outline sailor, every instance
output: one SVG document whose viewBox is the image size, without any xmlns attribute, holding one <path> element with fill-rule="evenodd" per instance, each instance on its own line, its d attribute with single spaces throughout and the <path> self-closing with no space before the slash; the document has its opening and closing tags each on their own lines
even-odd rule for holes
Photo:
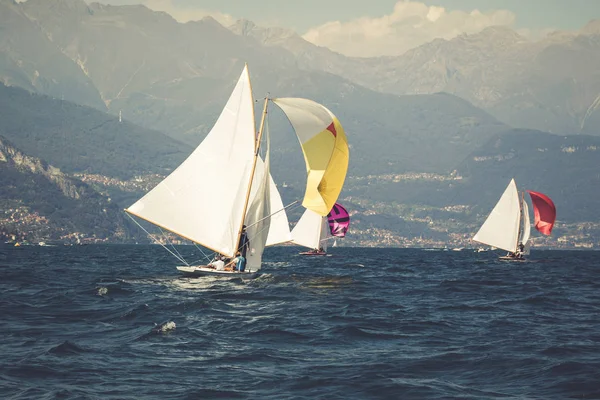
<svg viewBox="0 0 600 400">
<path fill-rule="evenodd" d="M 217 271 L 223 271 L 225 268 L 225 264 L 220 254 L 218 254 L 215 256 L 215 260 L 209 264 L 208 265 L 209 268 L 212 268 L 216 270 Z"/>
<path fill-rule="evenodd" d="M 242 256 L 240 252 L 237 252 L 236 257 L 231 260 L 225 267 L 228 271 L 229 270 L 228 268 L 234 269 L 239 272 L 244 272 L 246 263 L 246 258 Z"/>
<path fill-rule="evenodd" d="M 246 256 L 247 251 L 250 245 L 250 244 L 246 231 L 246 225 L 243 225 L 238 248 L 241 254 L 241 256 L 245 258 Z"/>
</svg>

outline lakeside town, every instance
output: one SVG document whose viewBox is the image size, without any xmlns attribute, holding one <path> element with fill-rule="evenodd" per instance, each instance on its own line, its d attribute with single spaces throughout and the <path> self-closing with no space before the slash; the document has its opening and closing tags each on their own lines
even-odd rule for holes
<svg viewBox="0 0 600 400">
<path fill-rule="evenodd" d="M 462 222 L 460 215 L 471 211 L 468 205 L 451 205 L 438 210 L 423 210 L 415 206 L 390 208 L 391 206 L 347 196 L 343 199 L 349 206 L 352 225 L 347 237 L 338 243 L 339 246 L 360 247 L 437 248 L 462 249 L 477 249 L 485 247 L 471 240 L 479 226 Z M 64 228 L 52 229 L 48 218 L 15 201 L 0 208 L 0 242 L 9 245 L 31 245 L 51 243 L 69 245 L 111 243 L 164 243 L 183 244 L 190 243 L 173 235 L 152 235 L 148 237 L 143 231 L 129 237 L 121 232 L 117 235 L 100 237 L 86 232 L 70 231 Z M 570 224 L 562 223 L 559 219 L 552 236 L 536 236 L 533 242 L 536 247 L 552 249 L 600 249 L 600 224 L 588 222 Z M 138 176 L 128 180 L 121 180 L 94 174 L 79 174 L 75 177 L 85 182 L 110 200 L 115 191 L 134 193 L 144 192 L 156 185 L 163 177 L 159 175 Z M 427 227 L 427 232 L 396 230 L 394 226 L 379 228 L 365 222 L 369 217 L 391 215 L 401 218 L 407 224 L 412 223 Z M 354 182 L 361 179 L 395 181 L 404 179 L 447 180 L 462 179 L 455 175 L 446 176 L 433 174 L 405 174 L 403 175 L 375 176 L 363 178 L 351 178 Z M 444 220 L 436 220 L 426 215 L 428 211 L 443 211 L 453 213 L 455 217 Z M 353 204 L 362 211 L 352 210 Z"/>
</svg>

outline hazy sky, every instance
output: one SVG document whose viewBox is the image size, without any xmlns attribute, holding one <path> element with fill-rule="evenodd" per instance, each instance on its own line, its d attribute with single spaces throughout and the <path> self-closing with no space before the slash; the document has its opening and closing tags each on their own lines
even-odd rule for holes
<svg viewBox="0 0 600 400">
<path fill-rule="evenodd" d="M 578 30 L 590 20 L 600 18 L 600 0 L 422 0 L 416 1 L 378 0 L 200 0 L 101 0 L 100 3 L 121 4 L 144 4 L 152 9 L 166 11 L 182 22 L 201 18 L 206 15 L 211 15 L 226 25 L 240 18 L 250 19 L 259 25 L 291 28 L 313 43 L 324 46 L 348 55 L 363 55 L 368 56 L 400 54 L 407 50 L 436 38 L 450 39 L 462 33 L 474 33 L 492 25 L 509 26 L 530 37 L 536 37 L 551 30 Z"/>
</svg>

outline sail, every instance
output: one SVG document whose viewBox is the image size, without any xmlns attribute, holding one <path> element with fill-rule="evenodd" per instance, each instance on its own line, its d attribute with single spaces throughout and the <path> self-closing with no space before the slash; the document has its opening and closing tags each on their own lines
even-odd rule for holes
<svg viewBox="0 0 600 400">
<path fill-rule="evenodd" d="M 317 249 L 321 249 L 326 252 L 328 248 L 328 238 L 330 238 L 330 232 L 329 225 L 327 221 L 327 217 L 321 217 L 321 229 L 319 237 L 319 243 Z"/>
<path fill-rule="evenodd" d="M 345 237 L 346 233 L 349 229 L 350 219 L 349 215 L 346 209 L 338 203 L 336 203 L 331 210 L 327 217 L 331 235 L 338 237 Z"/>
<path fill-rule="evenodd" d="M 524 248 L 522 252 L 522 255 L 530 255 L 531 241 L 531 240 L 524 244 Z"/>
<path fill-rule="evenodd" d="M 269 196 L 270 198 L 270 210 L 271 214 L 270 221 L 270 226 L 266 243 L 266 246 L 270 246 L 288 242 L 292 240 L 289 222 L 280 194 L 272 177 L 270 175 L 270 186 L 269 184 L 270 192 Z"/>
<path fill-rule="evenodd" d="M 529 209 L 527 204 L 524 200 L 522 204 L 523 222 L 523 231 L 521 239 L 521 243 L 525 244 L 529 241 L 531 233 L 531 226 L 529 214 Z"/>
<path fill-rule="evenodd" d="M 523 231 L 521 239 L 521 242 L 524 246 L 523 255 L 530 255 L 530 249 L 531 245 L 530 241 L 531 229 L 531 224 L 529 214 L 529 209 L 527 203 L 523 200 L 522 204 L 523 222 Z"/>
<path fill-rule="evenodd" d="M 322 216 L 326 216 L 336 202 L 344 183 L 347 171 L 349 159 L 349 150 L 346 135 L 338 119 L 325 107 L 313 101 L 300 98 L 279 98 L 273 100 L 284 112 L 292 125 L 300 142 L 304 155 L 307 171 L 307 182 L 302 206 Z"/>
<path fill-rule="evenodd" d="M 266 143 L 265 159 L 260 170 L 256 169 L 254 175 L 251 191 L 251 202 L 246 213 L 246 217 L 244 222 L 247 227 L 247 233 L 250 246 L 246 255 L 247 263 L 247 270 L 254 272 L 261 268 L 262 256 L 267 240 L 269 234 L 271 219 L 271 203 L 270 196 L 271 192 L 270 187 L 271 180 L 270 173 L 270 160 L 269 156 L 270 146 L 269 131 L 266 127 Z M 260 157 L 257 158 L 257 167 L 259 162 Z"/>
<path fill-rule="evenodd" d="M 312 249 L 318 249 L 321 245 L 321 237 L 323 229 L 323 225 L 328 225 L 323 223 L 323 217 L 311 210 L 307 209 L 303 214 L 291 233 L 293 243 Z M 326 226 L 327 230 L 328 226 Z"/>
<path fill-rule="evenodd" d="M 498 202 L 482 226 L 473 238 L 473 240 L 495 247 L 509 251 L 514 252 L 516 251 L 519 230 L 520 216 L 519 196 L 514 179 L 512 179 Z"/>
<path fill-rule="evenodd" d="M 556 219 L 556 209 L 552 200 L 544 194 L 527 190 L 531 198 L 534 210 L 534 226 L 539 232 L 545 235 L 550 235 Z"/>
<path fill-rule="evenodd" d="M 253 102 L 248 71 L 245 67 L 227 103 L 212 129 L 203 141 L 185 161 L 174 171 L 143 197 L 127 209 L 129 213 L 227 256 L 233 256 L 243 215 L 247 191 L 250 183 L 255 144 L 255 126 Z"/>
<path fill-rule="evenodd" d="M 271 214 L 270 219 L 270 224 L 267 237 L 266 246 L 270 246 L 288 242 L 292 240 L 288 217 L 285 210 L 281 196 L 271 175 L 269 173 L 269 192 L 270 210 Z M 258 175 L 264 176 L 264 161 L 259 157 L 256 164 L 255 177 Z M 254 188 L 251 193 L 251 198 L 255 193 Z"/>
</svg>

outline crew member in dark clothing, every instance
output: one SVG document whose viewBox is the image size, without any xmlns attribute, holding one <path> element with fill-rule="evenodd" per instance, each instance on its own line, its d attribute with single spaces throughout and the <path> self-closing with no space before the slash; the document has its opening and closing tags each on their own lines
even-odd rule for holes
<svg viewBox="0 0 600 400">
<path fill-rule="evenodd" d="M 246 258 L 246 254 L 248 249 L 250 245 L 248 237 L 246 231 L 246 225 L 243 225 L 242 232 L 240 238 L 238 249 L 243 257 Z"/>
</svg>

